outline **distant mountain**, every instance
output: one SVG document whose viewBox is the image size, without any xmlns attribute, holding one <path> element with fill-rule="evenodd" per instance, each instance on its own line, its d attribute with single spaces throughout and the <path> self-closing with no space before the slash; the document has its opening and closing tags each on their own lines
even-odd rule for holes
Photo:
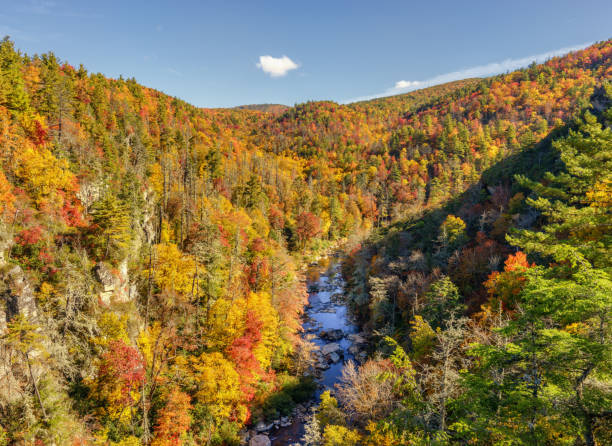
<svg viewBox="0 0 612 446">
<path fill-rule="evenodd" d="M 275 114 L 279 114 L 285 112 L 289 107 L 285 105 L 281 104 L 249 104 L 247 105 L 243 105 L 235 107 L 234 108 L 242 110 L 260 111 L 263 112 Z"/>
</svg>

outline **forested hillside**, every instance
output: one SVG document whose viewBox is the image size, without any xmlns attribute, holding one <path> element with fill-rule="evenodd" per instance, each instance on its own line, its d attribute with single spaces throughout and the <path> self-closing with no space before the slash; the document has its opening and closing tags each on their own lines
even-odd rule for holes
<svg viewBox="0 0 612 446">
<path fill-rule="evenodd" d="M 290 356 L 298 339 L 295 335 L 305 295 L 291 252 L 305 252 L 314 238 L 326 240 L 329 229 L 323 222 L 327 206 L 313 184 L 306 183 L 302 159 L 274 154 L 254 145 L 253 137 L 264 118 L 260 112 L 200 110 L 129 80 L 111 80 L 59 61 L 51 54 L 30 58 L 15 51 L 11 42 L 5 39 L 0 48 L 2 79 L 0 86 L 2 227 L 2 302 L 0 322 L 3 337 L 1 426 L 4 438 L 19 442 L 67 443 L 73 439 L 130 444 L 155 440 L 156 444 L 168 444 L 188 431 L 191 439 L 202 444 L 234 441 L 240 427 L 255 416 L 268 396 L 288 386 L 299 387 Z M 342 213 L 352 215 L 346 232 L 362 225 L 359 211 L 337 204 Z"/>
<path fill-rule="evenodd" d="M 389 98 L 347 105 L 315 101 L 288 108 L 200 109 L 127 79 L 109 79 L 58 59 L 55 55 L 27 56 L 4 38 L 0 52 L 0 444 L 102 444 L 119 445 L 240 444 L 239 430 L 275 411 L 277 403 L 290 407 L 311 397 L 313 381 L 302 374 L 300 318 L 307 296 L 300 270 L 311 258 L 348 240 L 372 234 L 353 248 L 344 265 L 351 305 L 370 337 L 371 361 L 349 368 L 336 398 L 325 394 L 310 432 L 320 432 L 309 444 L 578 444 L 605 444 L 610 426 L 610 271 L 611 119 L 612 40 L 512 73 L 485 79 L 470 79 Z"/>
<path fill-rule="evenodd" d="M 363 444 L 607 444 L 610 440 L 610 375 L 612 336 L 609 321 L 612 305 L 610 208 L 612 153 L 612 89 L 609 85 L 593 97 L 595 107 L 529 150 L 494 165 L 484 173 L 480 182 L 447 204 L 374 232 L 366 242 L 355 248 L 344 268 L 349 282 L 349 302 L 371 335 L 372 359 L 357 369 L 347 370 L 337 393 L 344 410 L 333 419 L 351 422 L 326 421 L 331 433 L 334 429 L 368 432 L 360 438 Z M 324 407 L 321 417 L 326 417 L 330 407 Z M 372 400 L 371 394 L 385 397 Z"/>
</svg>

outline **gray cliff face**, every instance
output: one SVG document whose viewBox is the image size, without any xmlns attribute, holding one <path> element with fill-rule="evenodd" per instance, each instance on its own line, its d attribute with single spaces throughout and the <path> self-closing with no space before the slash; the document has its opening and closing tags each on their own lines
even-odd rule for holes
<svg viewBox="0 0 612 446">
<path fill-rule="evenodd" d="M 143 248 L 149 250 L 146 246 L 154 243 L 156 233 L 155 210 L 151 203 L 155 203 L 153 191 L 148 189 L 143 192 L 143 206 L 138 215 L 133 221 L 133 236 L 128 256 L 113 266 L 106 262 L 99 262 L 94 268 L 93 273 L 100 285 L 98 296 L 100 302 L 104 305 L 108 306 L 114 303 L 125 303 L 134 299 L 137 294 L 136 280 L 130 276 L 129 267 L 130 259 L 135 259 Z M 88 195 L 94 194 L 89 190 Z M 90 205 L 94 203 L 94 198 Z"/>
<path fill-rule="evenodd" d="M 0 337 L 6 333 L 9 323 L 16 315 L 23 315 L 31 322 L 39 321 L 39 312 L 36 305 L 34 291 L 22 268 L 18 265 L 8 263 L 7 259 L 10 245 L 10 241 L 0 235 Z M 15 366 L 11 359 L 10 353 L 5 348 L 0 348 L 0 395 L 0 399 L 7 401 L 13 401 L 19 398 L 20 392 L 15 390 L 20 387 L 25 375 L 25 370 Z M 39 377 L 42 372 L 38 367 L 33 367 L 31 373 Z M 39 352 L 33 351 L 30 356 L 35 356 Z"/>
<path fill-rule="evenodd" d="M 95 275 L 102 288 L 99 294 L 100 301 L 105 305 L 109 305 L 112 303 L 124 303 L 129 301 L 135 297 L 136 293 L 135 285 L 131 283 L 128 268 L 128 261 L 125 259 L 115 268 L 110 267 L 107 263 L 101 262 L 94 269 Z"/>
<path fill-rule="evenodd" d="M 7 265 L 1 275 L 2 282 L 0 285 L 0 293 L 1 299 L 4 305 L 4 323 L 8 322 L 15 316 L 21 314 L 31 321 L 38 317 L 38 313 L 35 301 L 34 292 L 27 279 L 21 267 L 17 265 Z M 2 322 L 0 322 L 0 332 L 2 328 Z"/>
<path fill-rule="evenodd" d="M 24 315 L 30 322 L 35 322 L 41 318 L 37 308 L 34 290 L 22 268 L 18 265 L 12 264 L 8 261 L 9 254 L 13 241 L 5 227 L 0 227 L 0 335 L 6 331 L 8 322 L 17 315 Z M 99 297 L 102 304 L 107 305 L 114 303 L 125 303 L 135 298 L 137 292 L 135 284 L 130 276 L 128 267 L 130 255 L 115 267 L 110 266 L 104 262 L 100 262 L 93 271 L 95 277 L 100 284 Z M 155 235 L 155 216 L 153 207 L 148 205 L 143 208 L 134 228 L 135 236 L 132 243 L 131 255 L 136 255 L 143 246 L 153 242 Z M 85 207 L 89 207 L 101 196 L 103 189 L 100 185 L 95 183 L 80 189 L 79 196 Z M 151 203 L 153 191 L 147 190 L 144 194 L 144 203 Z"/>
<path fill-rule="evenodd" d="M 33 289 L 30 284 L 22 268 L 18 265 L 11 264 L 6 261 L 11 243 L 7 238 L 0 238 L 0 335 L 5 332 L 8 322 L 14 317 L 19 314 L 24 315 L 28 320 L 32 321 L 38 319 L 38 313 Z"/>
</svg>

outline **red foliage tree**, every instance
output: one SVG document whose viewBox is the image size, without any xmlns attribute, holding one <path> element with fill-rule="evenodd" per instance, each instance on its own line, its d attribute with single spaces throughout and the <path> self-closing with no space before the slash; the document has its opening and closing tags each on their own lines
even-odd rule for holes
<svg viewBox="0 0 612 446">
<path fill-rule="evenodd" d="M 296 232 L 298 241 L 300 246 L 304 246 L 307 241 L 316 236 L 321 232 L 321 224 L 319 218 L 315 215 L 309 212 L 303 212 L 297 217 L 296 228 Z"/>
<path fill-rule="evenodd" d="M 145 372 L 144 361 L 139 351 L 135 348 L 126 344 L 120 340 L 110 341 L 108 350 L 103 356 L 99 374 L 101 380 L 111 382 L 119 385 L 123 396 L 123 403 L 128 404 L 132 402 L 131 392 L 138 389 L 143 384 Z"/>
<path fill-rule="evenodd" d="M 274 229 L 278 230 L 282 229 L 285 225 L 285 219 L 282 211 L 275 207 L 271 207 L 268 214 L 268 219 L 271 225 Z"/>
<path fill-rule="evenodd" d="M 157 422 L 155 428 L 155 438 L 152 443 L 153 446 L 179 446 L 183 443 L 182 438 L 189 429 L 191 421 L 189 413 L 192 407 L 191 405 L 190 396 L 174 387 L 167 396 L 166 403 L 159 412 Z"/>
<path fill-rule="evenodd" d="M 513 255 L 509 255 L 505 262 L 505 267 L 503 272 L 493 272 L 484 284 L 488 291 L 491 297 L 491 303 L 494 307 L 499 305 L 498 299 L 500 300 L 503 308 L 507 310 L 514 310 L 516 303 L 516 298 L 523 288 L 526 278 L 524 272 L 529 268 L 533 266 L 528 263 L 525 253 L 520 251 Z"/>
<path fill-rule="evenodd" d="M 236 365 L 237 369 L 241 371 L 241 382 L 242 390 L 246 400 L 249 401 L 253 398 L 255 391 L 253 385 L 257 377 L 263 375 L 260 365 L 253 353 L 253 349 L 262 338 L 261 332 L 263 327 L 263 324 L 254 312 L 249 310 L 246 314 L 245 326 L 245 330 L 243 335 L 235 339 L 232 344 L 228 349 L 228 355 Z"/>
<path fill-rule="evenodd" d="M 24 246 L 37 244 L 42 238 L 43 234 L 43 228 L 39 225 L 35 225 L 37 226 L 20 231 L 16 238 L 16 242 L 20 245 Z"/>
</svg>

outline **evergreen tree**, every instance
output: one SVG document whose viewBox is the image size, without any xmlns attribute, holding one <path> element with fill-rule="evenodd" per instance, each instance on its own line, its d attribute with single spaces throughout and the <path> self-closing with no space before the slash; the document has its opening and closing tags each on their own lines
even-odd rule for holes
<svg viewBox="0 0 612 446">
<path fill-rule="evenodd" d="M 430 290 L 425 294 L 426 299 L 422 314 L 424 318 L 428 321 L 433 328 L 440 327 L 445 327 L 448 319 L 454 314 L 461 314 L 464 308 L 461 302 L 461 297 L 457 288 L 447 275 L 432 283 Z"/>
<path fill-rule="evenodd" d="M 29 99 L 25 87 L 23 77 L 20 70 L 21 64 L 21 56 L 14 48 L 13 42 L 6 36 L 0 43 L 0 105 L 5 106 L 14 113 L 25 112 L 29 106 Z"/>
<path fill-rule="evenodd" d="M 548 174 L 545 183 L 536 183 L 519 176 L 519 181 L 533 190 L 536 195 L 527 202 L 542 213 L 546 220 L 540 230 L 521 230 L 514 233 L 507 239 L 547 265 L 525 269 L 525 284 L 518 297 L 516 317 L 500 332 L 511 341 L 502 345 L 477 347 L 479 354 L 490 375 L 503 364 L 507 369 L 507 377 L 496 385 L 503 396 L 495 412 L 514 428 L 505 432 L 508 438 L 520 438 L 527 444 L 558 443 L 563 437 L 580 436 L 587 446 L 596 445 L 596 429 L 606 429 L 612 405 L 611 379 L 612 331 L 609 323 L 612 312 L 612 280 L 610 273 L 612 231 L 609 224 L 610 206 L 608 193 L 600 193 L 609 186 L 612 155 L 612 131 L 603 128 L 591 114 L 586 115 L 578 130 L 554 144 L 565 166 L 564 171 L 556 175 Z"/>
<path fill-rule="evenodd" d="M 113 261 L 117 262 L 126 257 L 131 239 L 131 221 L 127 206 L 120 200 L 111 193 L 107 193 L 104 198 L 97 202 L 94 206 L 91 212 L 93 223 L 93 230 L 92 241 L 95 247 L 96 255 L 103 260 L 109 259 Z"/>
</svg>

